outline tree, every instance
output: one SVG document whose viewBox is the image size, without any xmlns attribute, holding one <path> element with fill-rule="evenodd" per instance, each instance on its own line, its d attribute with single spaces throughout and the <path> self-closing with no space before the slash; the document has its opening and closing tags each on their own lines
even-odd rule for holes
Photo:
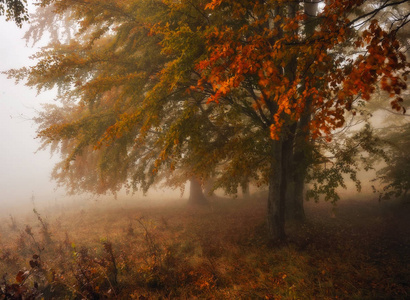
<svg viewBox="0 0 410 300">
<path fill-rule="evenodd" d="M 21 27 L 23 22 L 28 21 L 27 1 L 25 0 L 0 0 L 0 16 L 5 15 L 7 20 L 7 21 L 11 20 L 15 22 L 19 27 Z"/>
<path fill-rule="evenodd" d="M 269 186 L 268 205 L 268 224 L 270 237 L 273 241 L 285 239 L 285 206 L 293 202 L 301 214 L 303 184 L 313 160 L 314 141 L 318 139 L 329 140 L 332 131 L 344 125 L 346 111 L 354 112 L 357 99 L 369 100 L 380 79 L 382 89 L 390 93 L 393 109 L 402 110 L 400 92 L 406 88 L 404 75 L 407 64 L 395 34 L 408 23 L 408 17 L 389 20 L 387 24 L 378 24 L 379 13 L 393 6 L 406 5 L 406 1 L 386 1 L 361 12 L 363 1 L 328 1 L 319 15 L 313 2 L 192 0 L 172 1 L 51 1 L 57 13 L 70 13 L 70 18 L 80 20 L 75 38 L 65 43 L 55 43 L 36 57 L 40 60 L 35 67 L 9 71 L 9 75 L 18 79 L 28 78 L 27 84 L 41 90 L 57 86 L 60 90 L 60 101 L 66 106 L 54 109 L 46 108 L 45 115 L 39 118 L 39 138 L 59 148 L 63 157 L 62 175 L 81 168 L 85 156 L 97 156 L 100 178 L 109 188 L 116 189 L 125 184 L 131 188 L 148 189 L 158 178 L 170 176 L 187 179 L 194 175 L 203 182 L 213 176 L 216 188 L 223 188 L 229 193 L 236 193 L 238 185 L 252 181 Z M 68 113 L 54 118 L 54 110 Z M 79 177 L 74 176 L 74 182 L 82 183 Z"/>
<path fill-rule="evenodd" d="M 409 139 L 410 131 L 409 114 L 398 114 L 390 111 L 380 102 L 384 95 L 380 94 L 378 99 L 370 109 L 383 113 L 380 118 L 383 118 L 382 126 L 375 129 L 377 136 L 383 143 L 383 150 L 384 156 L 382 162 L 382 166 L 377 170 L 376 177 L 373 181 L 378 183 L 377 187 L 373 187 L 375 192 L 379 193 L 379 199 L 383 200 L 402 197 L 405 202 L 408 197 L 407 195 L 410 188 L 410 177 L 409 168 L 410 164 L 409 153 L 410 146 Z M 408 112 L 410 101 L 409 93 L 405 93 L 401 96 L 404 98 L 404 104 Z M 374 159 L 380 159 L 380 155 L 375 154 Z"/>
<path fill-rule="evenodd" d="M 362 2 L 358 1 L 350 2 L 334 1 L 326 3 L 322 13 L 317 17 L 318 28 L 310 34 L 309 17 L 300 13 L 295 13 L 295 4 L 280 5 L 276 3 L 256 2 L 252 8 L 234 1 L 214 1 L 207 7 L 221 11 L 224 20 L 228 20 L 215 28 L 207 40 L 210 54 L 200 65 L 205 83 L 210 85 L 211 101 L 244 107 L 244 99 L 252 99 L 255 109 L 254 122 L 270 130 L 271 140 L 270 145 L 271 151 L 269 180 L 268 221 L 271 237 L 278 239 L 284 239 L 284 212 L 290 181 L 289 170 L 301 167 L 296 173 L 295 183 L 303 182 L 306 168 L 310 164 L 309 157 L 301 155 L 309 144 L 305 144 L 306 138 L 315 139 L 321 136 L 328 136 L 335 129 L 342 126 L 345 121 L 345 112 L 354 109 L 354 101 L 359 98 L 369 100 L 380 77 L 382 82 L 382 88 L 393 96 L 406 87 L 404 80 L 397 75 L 404 72 L 406 64 L 404 55 L 399 51 L 399 43 L 395 38 L 395 32 L 408 23 L 408 16 L 402 19 L 392 21 L 390 34 L 382 29 L 374 17 L 385 8 L 405 2 L 389 2 L 373 7 L 371 11 L 355 15 Z M 365 45 L 368 52 L 358 56 L 346 57 L 346 49 L 364 49 Z M 369 22 L 367 31 L 357 32 L 354 27 L 359 23 L 366 23 Z M 398 98 L 392 102 L 393 107 L 400 110 L 402 99 Z M 233 93 L 240 90 L 248 95 L 236 99 Z"/>
<path fill-rule="evenodd" d="M 402 196 L 406 199 L 408 191 L 410 188 L 410 156 L 409 150 L 410 144 L 409 140 L 410 130 L 410 122 L 393 129 L 388 130 L 380 134 L 389 144 L 388 151 L 389 157 L 388 164 L 377 172 L 377 180 L 382 183 L 382 187 L 380 191 L 380 199 L 387 199 L 393 196 L 398 197 Z M 391 133 L 386 137 L 386 132 Z"/>
</svg>

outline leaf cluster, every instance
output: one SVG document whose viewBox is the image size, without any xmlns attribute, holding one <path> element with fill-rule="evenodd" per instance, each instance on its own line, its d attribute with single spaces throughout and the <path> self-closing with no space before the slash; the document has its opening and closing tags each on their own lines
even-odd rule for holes
<svg viewBox="0 0 410 300">
<path fill-rule="evenodd" d="M 27 1 L 25 0 L 0 0 L 0 16 L 5 15 L 7 21 L 11 21 L 15 22 L 17 26 L 21 27 L 23 23 L 29 20 L 27 6 Z"/>
</svg>

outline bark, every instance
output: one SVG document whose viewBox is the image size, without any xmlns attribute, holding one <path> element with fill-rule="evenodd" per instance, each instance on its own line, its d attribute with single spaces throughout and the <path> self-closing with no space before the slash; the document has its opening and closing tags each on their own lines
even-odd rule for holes
<svg viewBox="0 0 410 300">
<path fill-rule="evenodd" d="M 288 220 L 301 221 L 305 221 L 304 204 L 304 186 L 306 174 L 306 168 L 295 167 L 296 161 L 298 160 L 297 155 L 295 157 L 291 151 L 293 150 L 293 146 L 289 151 L 291 159 L 289 159 L 286 168 L 288 170 L 286 179 L 287 181 L 286 206 L 286 217 Z M 295 154 L 298 154 L 297 150 Z"/>
<path fill-rule="evenodd" d="M 303 222 L 305 221 L 304 200 L 304 193 L 305 181 L 310 160 L 311 153 L 311 148 L 308 139 L 309 134 L 308 123 L 310 119 L 310 114 L 307 112 L 302 115 L 300 121 L 299 119 L 298 127 L 295 133 L 295 137 L 294 141 L 292 159 L 288 167 L 292 172 L 290 179 L 292 186 L 288 194 L 287 205 L 287 218 L 291 220 Z M 307 100 L 306 106 L 310 107 L 311 101 Z"/>
<path fill-rule="evenodd" d="M 283 172 L 284 168 L 282 168 L 282 151 L 283 141 L 272 141 L 271 173 L 269 177 L 268 209 L 267 221 L 269 238 L 272 243 L 282 242 L 286 240 L 285 227 L 285 198 L 284 191 L 286 191 L 286 180 L 282 180 Z"/>
<path fill-rule="evenodd" d="M 293 185 L 292 190 L 292 194 L 288 200 L 290 209 L 287 212 L 287 217 L 292 220 L 299 221 L 305 221 L 304 200 L 304 192 L 305 182 L 311 155 L 312 148 L 308 139 L 309 135 L 309 130 L 308 126 L 310 119 L 310 113 L 311 99 L 306 100 L 306 107 L 308 108 L 302 116 L 299 122 L 297 130 L 295 134 L 293 158 L 292 164 L 290 167 L 293 173 L 292 178 Z"/>
<path fill-rule="evenodd" d="M 297 174 L 295 179 L 294 180 L 294 189 L 293 202 L 292 204 L 293 208 L 289 216 L 289 218 L 293 220 L 302 222 L 305 221 L 306 217 L 304 209 L 304 187 L 306 174 Z"/>
<path fill-rule="evenodd" d="M 202 188 L 200 181 L 196 178 L 194 178 L 194 177 L 190 179 L 190 193 L 188 203 L 195 205 L 207 205 L 209 204 L 208 200 L 203 193 Z"/>
</svg>

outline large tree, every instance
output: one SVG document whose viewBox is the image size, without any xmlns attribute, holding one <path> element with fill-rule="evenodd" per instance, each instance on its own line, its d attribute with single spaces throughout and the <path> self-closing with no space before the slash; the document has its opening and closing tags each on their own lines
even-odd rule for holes
<svg viewBox="0 0 410 300">
<path fill-rule="evenodd" d="M 8 73 L 18 79 L 28 78 L 27 84 L 41 90 L 58 86 L 63 106 L 46 107 L 39 119 L 39 138 L 61 151 L 63 163 L 59 173 L 63 181 L 70 180 L 80 188 L 89 173 L 76 174 L 88 164 L 95 172 L 103 187 L 116 190 L 122 186 L 147 189 L 159 178 L 174 175 L 180 183 L 194 176 L 202 182 L 212 177 L 216 186 L 234 194 L 239 184 L 245 184 L 252 180 L 269 187 L 268 204 L 268 226 L 271 240 L 282 240 L 286 237 L 284 227 L 285 205 L 292 206 L 299 215 L 303 214 L 303 186 L 308 169 L 312 162 L 314 139 L 328 140 L 333 130 L 344 125 L 346 111 L 354 112 L 357 99 L 369 100 L 380 79 L 382 88 L 390 93 L 393 108 L 401 110 L 401 98 L 397 97 L 406 86 L 403 78 L 407 65 L 396 35 L 408 22 L 408 17 L 388 19 L 384 25 L 377 22 L 378 16 L 385 10 L 394 6 L 407 5 L 406 1 L 386 1 L 364 6 L 364 1 L 326 1 L 320 13 L 316 1 L 289 2 L 285 1 L 182 0 L 178 1 L 108 1 L 56 0 L 43 2 L 54 7 L 56 13 L 78 21 L 75 38 L 50 44 L 49 49 L 38 54 L 39 62 L 33 67 Z"/>
<path fill-rule="evenodd" d="M 309 12 L 313 3 L 306 1 L 303 6 L 304 12 L 298 4 L 274 1 L 252 3 L 252 8 L 236 1 L 213 1 L 208 7 L 220 12 L 224 22 L 215 26 L 208 39 L 209 56 L 200 63 L 199 67 L 203 75 L 204 86 L 209 86 L 210 99 L 226 105 L 236 105 L 242 109 L 249 100 L 254 108 L 254 124 L 260 124 L 261 128 L 269 129 L 272 141 L 265 143 L 270 147 L 269 172 L 268 223 L 271 237 L 281 239 L 285 236 L 283 224 L 285 205 L 289 203 L 290 185 L 293 181 L 295 193 L 292 197 L 300 212 L 299 198 L 308 166 L 311 162 L 311 141 L 321 137 L 329 139 L 332 131 L 344 125 L 346 111 L 354 111 L 355 102 L 360 99 L 369 100 L 380 79 L 382 83 L 381 88 L 389 92 L 392 98 L 407 87 L 400 75 L 406 72 L 406 62 L 395 34 L 408 23 L 408 14 L 400 18 L 389 19 L 386 24 L 378 26 L 377 15 L 395 5 L 406 4 L 402 1 L 378 3 L 364 6 L 364 1 L 329 1 L 317 17 Z M 400 111 L 402 99 L 398 97 L 390 103 Z M 239 90 L 243 93 L 240 97 L 234 96 Z M 356 30 L 359 25 L 367 29 Z"/>
</svg>

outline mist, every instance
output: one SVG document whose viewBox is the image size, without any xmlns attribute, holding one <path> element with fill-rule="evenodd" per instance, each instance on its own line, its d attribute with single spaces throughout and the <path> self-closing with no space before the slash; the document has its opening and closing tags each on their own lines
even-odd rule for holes
<svg viewBox="0 0 410 300">
<path fill-rule="evenodd" d="M 50 173 L 56 160 L 51 158 L 49 153 L 36 150 L 40 145 L 36 139 L 36 129 L 31 119 L 35 116 L 36 110 L 40 108 L 40 103 L 52 101 L 54 93 L 47 93 L 37 96 L 36 91 L 28 88 L 22 84 L 16 86 L 13 80 L 8 79 L 4 74 L 0 74 L 0 122 L 2 129 L 0 133 L 1 144 L 0 149 L 0 164 L 1 168 L 0 177 L 0 202 L 2 214 L 12 214 L 28 206 L 33 196 L 40 202 L 47 202 L 60 196 L 62 192 L 56 192 L 54 184 L 49 181 Z M 12 68 L 19 68 L 32 63 L 29 57 L 37 51 L 39 47 L 31 48 L 26 46 L 25 42 L 22 38 L 27 27 L 27 23 L 20 29 L 12 22 L 5 22 L 4 18 L 0 18 L 0 24 L 1 28 L 0 35 L 1 44 L 0 49 L 1 60 L 0 65 L 0 70 L 5 71 Z"/>
<path fill-rule="evenodd" d="M 31 89 L 22 83 L 15 85 L 14 80 L 10 79 L 4 74 L 0 74 L 0 124 L 1 128 L 0 135 L 0 164 L 1 168 L 0 175 L 0 216 L 16 215 L 29 212 L 34 208 L 78 206 L 80 208 L 85 205 L 92 204 L 97 201 L 104 202 L 113 200 L 113 203 L 119 205 L 118 199 L 124 199 L 132 201 L 140 201 L 144 203 L 147 199 L 160 200 L 178 199 L 181 195 L 181 191 L 154 189 L 146 195 L 139 193 L 128 195 L 124 192 L 119 193 L 117 197 L 110 195 L 99 197 L 91 195 L 68 196 L 63 188 L 57 188 L 55 183 L 49 178 L 55 164 L 59 159 L 58 155 L 52 156 L 48 150 L 37 151 L 41 144 L 36 137 L 36 126 L 32 120 L 36 115 L 36 111 L 41 109 L 41 104 L 54 102 L 56 91 L 43 92 L 38 95 L 35 89 Z M 24 24 L 22 28 L 18 28 L 13 22 L 6 22 L 4 18 L 0 18 L 0 58 L 0 71 L 24 67 L 35 63 L 29 57 L 39 51 L 42 45 L 41 41 L 33 47 L 29 46 L 23 38 L 25 32 L 30 24 Z"/>
<path fill-rule="evenodd" d="M 36 126 L 32 120 L 36 115 L 36 111 L 41 109 L 41 104 L 53 102 L 56 92 L 54 91 L 38 94 L 35 89 L 31 89 L 22 83 L 15 85 L 13 79 L 7 79 L 6 75 L 0 73 L 0 125 L 2 129 L 0 133 L 0 164 L 1 168 L 0 175 L 0 216 L 13 215 L 31 211 L 35 206 L 40 207 L 78 203 L 85 201 L 95 201 L 95 197 L 89 195 L 77 197 L 79 201 L 73 197 L 69 197 L 64 189 L 58 189 L 54 182 L 50 180 L 50 175 L 55 164 L 59 159 L 58 155 L 51 156 L 51 153 L 47 150 L 38 151 L 40 144 L 36 136 Z M 41 44 L 31 47 L 27 45 L 23 37 L 29 25 L 25 24 L 23 28 L 19 28 L 12 22 L 6 22 L 4 18 L 0 18 L 0 39 L 1 43 L 0 50 L 0 72 L 15 68 L 19 68 L 35 63 L 29 57 L 40 50 Z"/>
</svg>

